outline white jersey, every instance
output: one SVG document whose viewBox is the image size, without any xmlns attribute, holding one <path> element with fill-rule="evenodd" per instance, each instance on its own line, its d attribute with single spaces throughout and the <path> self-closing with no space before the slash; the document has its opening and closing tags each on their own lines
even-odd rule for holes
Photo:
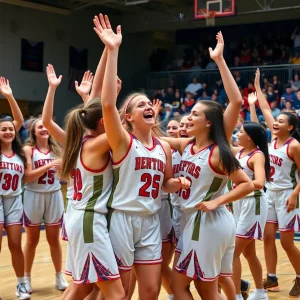
<svg viewBox="0 0 300 300">
<path fill-rule="evenodd" d="M 56 170 L 51 168 L 46 171 L 41 177 L 34 181 L 29 183 L 26 183 L 24 187 L 27 190 L 34 192 L 40 192 L 44 193 L 53 192 L 59 190 L 61 187 L 59 180 L 57 176 Z M 36 147 L 32 149 L 32 171 L 50 163 L 57 158 L 49 151 L 46 153 L 42 152 Z"/>
<path fill-rule="evenodd" d="M 73 189 L 74 193 L 70 200 L 71 202 L 72 208 L 79 210 L 91 211 L 92 212 L 107 213 L 107 209 L 106 205 L 110 195 L 113 181 L 113 174 L 111 162 L 110 157 L 103 169 L 97 170 L 92 170 L 85 166 L 81 158 L 81 149 L 77 159 L 76 167 L 72 171 L 71 176 L 73 180 Z M 88 136 L 83 138 L 82 144 L 89 139 L 94 137 Z"/>
<path fill-rule="evenodd" d="M 24 175 L 24 163 L 18 155 L 14 154 L 9 157 L 2 153 L 1 155 L 0 168 L 0 195 L 5 196 L 14 197 L 22 193 L 22 179 Z"/>
<path fill-rule="evenodd" d="M 226 175 L 218 173 L 217 171 L 212 168 L 210 161 L 210 157 L 214 148 L 217 144 L 213 144 L 204 148 L 196 153 L 193 150 L 194 143 L 190 142 L 186 147 L 183 153 L 179 169 L 179 175 L 187 178 L 191 183 L 191 187 L 187 190 L 179 190 L 179 199 L 182 210 L 196 210 L 195 205 L 203 201 L 207 201 L 215 199 L 223 194 L 223 190 L 228 178 Z"/>
<path fill-rule="evenodd" d="M 157 138 L 153 138 L 153 146 L 151 149 L 146 147 L 132 135 L 128 151 L 122 160 L 113 164 L 114 174 L 114 184 L 112 194 L 107 205 L 112 208 L 125 211 L 152 214 L 156 213 L 161 206 L 161 196 L 160 196 L 162 184 L 164 180 L 164 174 L 166 163 L 166 155 L 164 149 Z"/>
<path fill-rule="evenodd" d="M 240 164 L 242 169 L 251 180 L 254 180 L 254 170 L 251 169 L 249 165 L 249 161 L 254 154 L 259 152 L 263 154 L 258 147 L 257 149 L 256 149 L 252 151 L 246 155 L 242 157 L 241 157 L 244 151 L 244 149 L 243 147 L 236 155 L 236 157 Z M 257 197 L 262 195 L 263 194 L 263 190 L 255 190 L 246 196 L 246 197 L 255 196 Z M 227 186 L 231 191 L 234 186 L 235 185 L 231 183 L 233 182 L 229 180 Z"/>
<path fill-rule="evenodd" d="M 173 170 L 174 178 L 178 177 L 179 175 L 179 170 L 181 158 L 181 156 L 179 152 L 177 150 L 173 149 L 172 152 L 172 160 Z M 179 206 L 179 199 L 178 192 L 171 194 L 171 202 L 173 206 Z"/>
<path fill-rule="evenodd" d="M 290 144 L 294 139 L 292 138 L 288 139 L 281 147 L 277 148 L 277 138 L 275 138 L 269 146 L 270 168 L 270 181 L 265 184 L 268 190 L 276 191 L 294 188 L 296 186 L 298 177 L 297 172 L 297 167 L 294 161 L 289 157 L 288 153 L 288 149 Z"/>
</svg>

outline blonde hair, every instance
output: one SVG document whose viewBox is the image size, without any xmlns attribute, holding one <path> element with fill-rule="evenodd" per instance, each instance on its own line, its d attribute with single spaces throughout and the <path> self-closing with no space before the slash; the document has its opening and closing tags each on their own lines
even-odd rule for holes
<svg viewBox="0 0 300 300">
<path fill-rule="evenodd" d="M 40 118 L 38 118 L 33 120 L 29 131 L 29 136 L 27 140 L 25 141 L 25 145 L 27 145 L 33 148 L 36 147 L 37 143 L 35 132 L 35 126 L 37 122 L 43 120 Z M 50 135 L 48 141 L 48 145 L 50 150 L 54 155 L 57 158 L 59 158 L 61 154 L 61 147 L 54 138 Z"/>
<path fill-rule="evenodd" d="M 66 136 L 63 147 L 62 156 L 62 163 L 61 176 L 66 179 L 70 177 L 71 170 L 75 167 L 76 163 L 80 150 L 85 129 L 97 130 L 98 122 L 102 117 L 102 108 L 101 104 L 100 99 L 93 99 L 88 101 L 84 106 L 80 105 L 73 109 L 69 111 L 65 119 L 65 128 Z"/>
</svg>

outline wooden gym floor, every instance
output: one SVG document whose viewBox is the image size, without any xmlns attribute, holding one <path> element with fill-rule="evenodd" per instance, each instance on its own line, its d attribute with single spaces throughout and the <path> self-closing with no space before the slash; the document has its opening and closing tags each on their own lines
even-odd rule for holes
<svg viewBox="0 0 300 300">
<path fill-rule="evenodd" d="M 54 271 L 47 242 L 45 236 L 45 231 L 42 231 L 40 242 L 38 246 L 32 272 L 32 285 L 34 292 L 32 295 L 31 299 L 36 300 L 56 300 L 60 299 L 61 293 L 54 288 Z M 16 285 L 16 280 L 11 263 L 10 254 L 7 244 L 7 239 L 4 235 L 2 245 L 2 252 L 0 256 L 0 296 L 4 300 L 9 300 L 16 299 L 15 295 Z M 275 300 L 288 299 L 288 293 L 292 286 L 295 275 L 289 262 L 288 259 L 280 245 L 279 241 L 277 239 L 278 253 L 278 262 L 279 262 L 277 270 L 281 289 L 281 293 L 269 293 L 269 299 Z M 265 268 L 263 251 L 263 242 L 257 242 L 257 246 L 258 254 L 264 268 Z M 251 278 L 250 271 L 244 259 L 243 260 L 243 278 L 247 280 Z M 159 299 L 162 300 L 167 300 L 166 292 L 162 289 Z M 63 260 L 65 263 L 66 242 L 62 241 L 63 253 Z M 194 288 L 192 289 L 196 299 L 200 299 Z M 23 245 L 27 236 L 23 233 Z M 132 299 L 137 300 L 138 298 L 137 294 L 135 294 Z M 296 242 L 299 249 L 300 247 L 300 242 Z M 65 277 L 70 281 L 70 277 Z"/>
</svg>

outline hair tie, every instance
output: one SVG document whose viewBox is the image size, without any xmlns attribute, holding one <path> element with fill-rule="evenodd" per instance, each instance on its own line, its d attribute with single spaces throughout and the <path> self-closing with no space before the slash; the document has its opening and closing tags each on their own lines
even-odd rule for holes
<svg viewBox="0 0 300 300">
<path fill-rule="evenodd" d="M 80 111 L 80 115 L 83 117 L 85 117 L 86 111 L 85 109 L 81 109 Z"/>
</svg>

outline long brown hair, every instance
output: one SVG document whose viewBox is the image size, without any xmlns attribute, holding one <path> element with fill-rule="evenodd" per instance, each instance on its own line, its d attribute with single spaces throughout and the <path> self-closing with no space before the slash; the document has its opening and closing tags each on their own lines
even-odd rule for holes
<svg viewBox="0 0 300 300">
<path fill-rule="evenodd" d="M 12 142 L 12 149 L 15 154 L 19 156 L 24 164 L 24 169 L 28 168 L 27 167 L 27 161 L 25 153 L 22 147 L 22 143 L 17 131 L 12 120 L 2 119 L 0 119 L 0 124 L 4 122 L 9 122 L 13 125 L 15 132 L 15 137 L 13 141 Z M 0 162 L 1 160 L 2 150 L 1 143 L 0 144 Z"/>
<path fill-rule="evenodd" d="M 132 104 L 132 100 L 137 97 L 140 96 L 148 97 L 145 93 L 139 92 L 133 92 L 126 97 L 124 102 L 119 111 L 122 123 L 124 127 L 128 132 L 132 132 L 133 130 L 132 124 L 126 119 L 126 114 L 132 112 L 132 108 L 133 108 Z M 166 134 L 161 128 L 161 123 L 156 121 L 151 130 L 154 136 L 158 137 L 161 136 L 166 136 Z"/>
<path fill-rule="evenodd" d="M 102 108 L 101 104 L 100 99 L 93 99 L 88 101 L 84 106 L 80 105 L 74 109 L 70 110 L 67 115 L 65 119 L 65 128 L 66 136 L 63 147 L 62 156 L 62 165 L 61 174 L 62 178 L 69 178 L 71 171 L 75 166 L 80 150 L 85 129 L 96 130 L 98 125 L 98 121 L 102 118 Z"/>
<path fill-rule="evenodd" d="M 35 132 L 35 127 L 37 123 L 37 122 L 41 120 L 42 119 L 38 118 L 34 120 L 33 121 L 30 128 L 29 135 L 28 139 L 25 141 L 25 145 L 27 145 L 33 148 L 36 147 L 37 144 Z M 53 153 L 56 158 L 59 158 L 61 154 L 61 147 L 51 135 L 50 134 L 48 141 L 48 146 L 51 152 Z"/>
</svg>

